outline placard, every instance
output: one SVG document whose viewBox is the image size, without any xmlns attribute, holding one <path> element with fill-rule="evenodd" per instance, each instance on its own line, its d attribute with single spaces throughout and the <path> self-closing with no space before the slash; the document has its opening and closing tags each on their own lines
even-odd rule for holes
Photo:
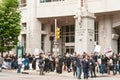
<svg viewBox="0 0 120 80">
<path fill-rule="evenodd" d="M 95 52 L 100 52 L 101 48 L 101 46 L 97 45 L 96 44 L 94 51 Z"/>
</svg>

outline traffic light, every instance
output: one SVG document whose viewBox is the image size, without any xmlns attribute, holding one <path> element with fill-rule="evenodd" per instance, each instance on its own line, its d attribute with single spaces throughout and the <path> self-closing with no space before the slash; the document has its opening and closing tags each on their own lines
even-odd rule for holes
<svg viewBox="0 0 120 80">
<path fill-rule="evenodd" d="M 56 38 L 57 40 L 61 38 L 61 30 L 58 26 L 56 29 Z"/>
</svg>

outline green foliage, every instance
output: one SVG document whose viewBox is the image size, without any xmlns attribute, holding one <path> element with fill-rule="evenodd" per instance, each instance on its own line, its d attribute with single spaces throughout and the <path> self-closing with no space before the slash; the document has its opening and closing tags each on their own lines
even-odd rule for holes
<svg viewBox="0 0 120 80">
<path fill-rule="evenodd" d="M 0 4 L 0 52 L 5 52 L 11 50 L 13 48 L 14 48 L 18 41 L 18 37 L 20 33 L 21 30 L 20 21 L 21 18 L 20 13 L 18 10 L 19 5 L 18 0 L 2 0 Z"/>
</svg>

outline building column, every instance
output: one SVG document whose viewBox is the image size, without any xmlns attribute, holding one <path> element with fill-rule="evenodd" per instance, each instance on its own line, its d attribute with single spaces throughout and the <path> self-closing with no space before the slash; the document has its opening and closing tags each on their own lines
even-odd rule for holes
<svg viewBox="0 0 120 80">
<path fill-rule="evenodd" d="M 87 11 L 85 11 L 79 16 L 75 16 L 75 50 L 78 54 L 82 54 L 84 52 L 88 52 L 89 53 L 93 52 L 94 48 L 94 17 L 95 19 L 94 14 L 91 13 Z"/>
<path fill-rule="evenodd" d="M 104 53 L 105 51 L 105 49 L 110 48 L 112 48 L 113 52 L 117 53 L 117 40 L 112 39 L 112 34 L 115 34 L 115 32 L 113 28 L 112 27 L 112 19 L 111 15 L 103 15 L 105 16 L 100 16 L 99 21 L 99 43 L 101 44 L 99 44 L 101 47 L 101 52 Z"/>
<path fill-rule="evenodd" d="M 40 50 L 41 48 L 41 23 L 36 17 L 36 1 L 32 0 L 28 1 L 27 2 L 27 8 L 28 6 L 27 12 L 29 15 L 27 17 L 27 39 L 26 43 L 27 42 L 26 47 L 26 51 L 28 54 L 28 52 L 32 54 L 34 54 L 35 50 L 38 49 Z"/>
</svg>

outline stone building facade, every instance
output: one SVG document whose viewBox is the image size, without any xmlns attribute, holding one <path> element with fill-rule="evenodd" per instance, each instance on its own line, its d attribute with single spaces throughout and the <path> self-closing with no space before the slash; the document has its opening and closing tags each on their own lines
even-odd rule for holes
<svg viewBox="0 0 120 80">
<path fill-rule="evenodd" d="M 46 53 L 51 52 L 57 52 L 63 54 L 67 52 L 71 53 L 76 52 L 80 54 L 84 52 L 88 52 L 89 53 L 94 52 L 95 46 L 97 45 L 101 46 L 101 48 L 100 52 L 103 53 L 105 49 L 110 48 L 116 53 L 118 53 L 120 48 L 120 41 L 119 37 L 120 33 L 119 28 L 120 30 L 120 0 L 19 0 L 20 2 L 20 9 L 22 17 L 21 21 L 22 29 L 21 34 L 19 37 L 20 42 L 24 45 L 25 48 L 27 53 L 32 53 L 30 54 L 37 52 L 37 51 L 42 52 L 42 51 Z M 52 40 L 54 41 L 50 41 L 50 40 L 51 35 L 53 38 L 55 37 L 55 26 L 60 28 L 61 30 L 61 38 L 55 42 L 55 39 Z M 56 18 L 56 23 L 55 21 Z"/>
</svg>

